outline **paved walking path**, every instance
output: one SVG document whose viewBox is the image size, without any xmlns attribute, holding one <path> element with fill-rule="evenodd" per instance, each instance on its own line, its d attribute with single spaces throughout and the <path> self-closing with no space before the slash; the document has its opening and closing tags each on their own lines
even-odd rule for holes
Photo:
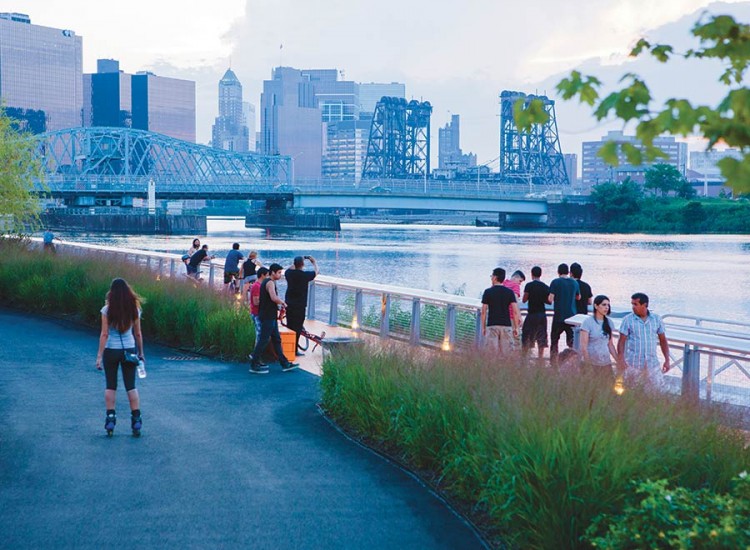
<svg viewBox="0 0 750 550">
<path fill-rule="evenodd" d="M 143 436 L 138 440 L 130 435 L 127 399 L 122 387 L 117 396 L 118 425 L 113 438 L 107 438 L 104 431 L 103 376 L 94 367 L 99 332 L 43 318 L 0 310 L 0 421 L 0 547 L 7 548 L 412 548 L 477 548 L 482 546 L 470 529 L 418 483 L 394 467 L 343 438 L 317 413 L 318 377 L 302 370 L 282 374 L 276 365 L 266 377 L 247 374 L 247 365 L 190 357 L 168 348 L 147 344 L 148 378 L 139 381 L 144 422 Z"/>
</svg>

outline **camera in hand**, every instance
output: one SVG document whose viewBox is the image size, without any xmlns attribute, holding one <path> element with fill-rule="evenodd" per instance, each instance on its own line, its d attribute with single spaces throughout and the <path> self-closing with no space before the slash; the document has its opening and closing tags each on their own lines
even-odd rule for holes
<svg viewBox="0 0 750 550">
<path fill-rule="evenodd" d="M 302 257 L 305 258 L 303 259 L 310 260 L 311 258 L 311 256 L 307 255 L 306 255 Z"/>
</svg>

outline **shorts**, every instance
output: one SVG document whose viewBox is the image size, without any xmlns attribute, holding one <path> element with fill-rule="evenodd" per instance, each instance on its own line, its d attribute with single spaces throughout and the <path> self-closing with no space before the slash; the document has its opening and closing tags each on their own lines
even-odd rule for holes
<svg viewBox="0 0 750 550">
<path fill-rule="evenodd" d="M 547 318 L 546 313 L 533 313 L 527 315 L 524 321 L 522 329 L 522 344 L 525 349 L 532 348 L 535 344 L 540 348 L 544 348 L 548 347 L 547 327 Z"/>
<path fill-rule="evenodd" d="M 498 351 L 502 355 L 509 355 L 513 353 L 517 350 L 517 340 L 513 333 L 513 328 L 509 326 L 494 326 L 487 326 L 487 332 L 484 341 L 484 346 L 488 349 Z"/>
<path fill-rule="evenodd" d="M 230 272 L 225 271 L 224 274 L 224 284 L 229 284 L 232 280 L 233 279 L 237 280 L 240 271 Z"/>
</svg>

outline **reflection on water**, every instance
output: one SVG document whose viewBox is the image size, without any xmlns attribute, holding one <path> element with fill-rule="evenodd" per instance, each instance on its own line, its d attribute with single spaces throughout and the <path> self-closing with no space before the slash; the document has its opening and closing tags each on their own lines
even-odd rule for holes
<svg viewBox="0 0 750 550">
<path fill-rule="evenodd" d="M 650 295 L 652 308 L 661 313 L 671 312 L 750 322 L 750 247 L 745 236 L 719 235 L 669 235 L 564 234 L 541 232 L 501 232 L 494 228 L 360 224 L 345 224 L 340 232 L 300 231 L 273 231 L 244 228 L 243 219 L 209 219 L 207 236 L 199 236 L 217 256 L 224 256 L 234 241 L 240 242 L 243 250 L 257 249 L 264 264 L 275 261 L 287 266 L 295 255 L 312 254 L 317 258 L 323 274 L 437 291 L 463 289 L 467 296 L 478 297 L 489 284 L 489 274 L 494 267 L 501 266 L 510 271 L 521 268 L 530 280 L 531 266 L 538 265 L 543 269 L 543 280 L 549 282 L 555 275 L 558 263 L 580 262 L 584 270 L 583 279 L 590 283 L 595 294 L 607 294 L 617 309 L 628 309 L 630 295 L 638 290 Z M 62 239 L 184 254 L 191 242 L 190 236 L 76 235 L 61 233 Z"/>
</svg>

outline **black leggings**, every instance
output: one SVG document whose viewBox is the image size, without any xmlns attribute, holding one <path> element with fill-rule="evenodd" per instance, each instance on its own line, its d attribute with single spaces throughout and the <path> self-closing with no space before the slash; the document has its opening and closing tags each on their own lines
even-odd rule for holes
<svg viewBox="0 0 750 550">
<path fill-rule="evenodd" d="M 118 366 L 122 366 L 122 376 L 126 392 L 135 389 L 135 381 L 136 365 L 124 365 L 124 352 L 128 351 L 132 353 L 136 352 L 135 348 L 130 348 L 126 350 L 105 348 L 103 355 L 103 361 L 106 380 L 106 390 L 117 390 L 117 378 Z"/>
</svg>

